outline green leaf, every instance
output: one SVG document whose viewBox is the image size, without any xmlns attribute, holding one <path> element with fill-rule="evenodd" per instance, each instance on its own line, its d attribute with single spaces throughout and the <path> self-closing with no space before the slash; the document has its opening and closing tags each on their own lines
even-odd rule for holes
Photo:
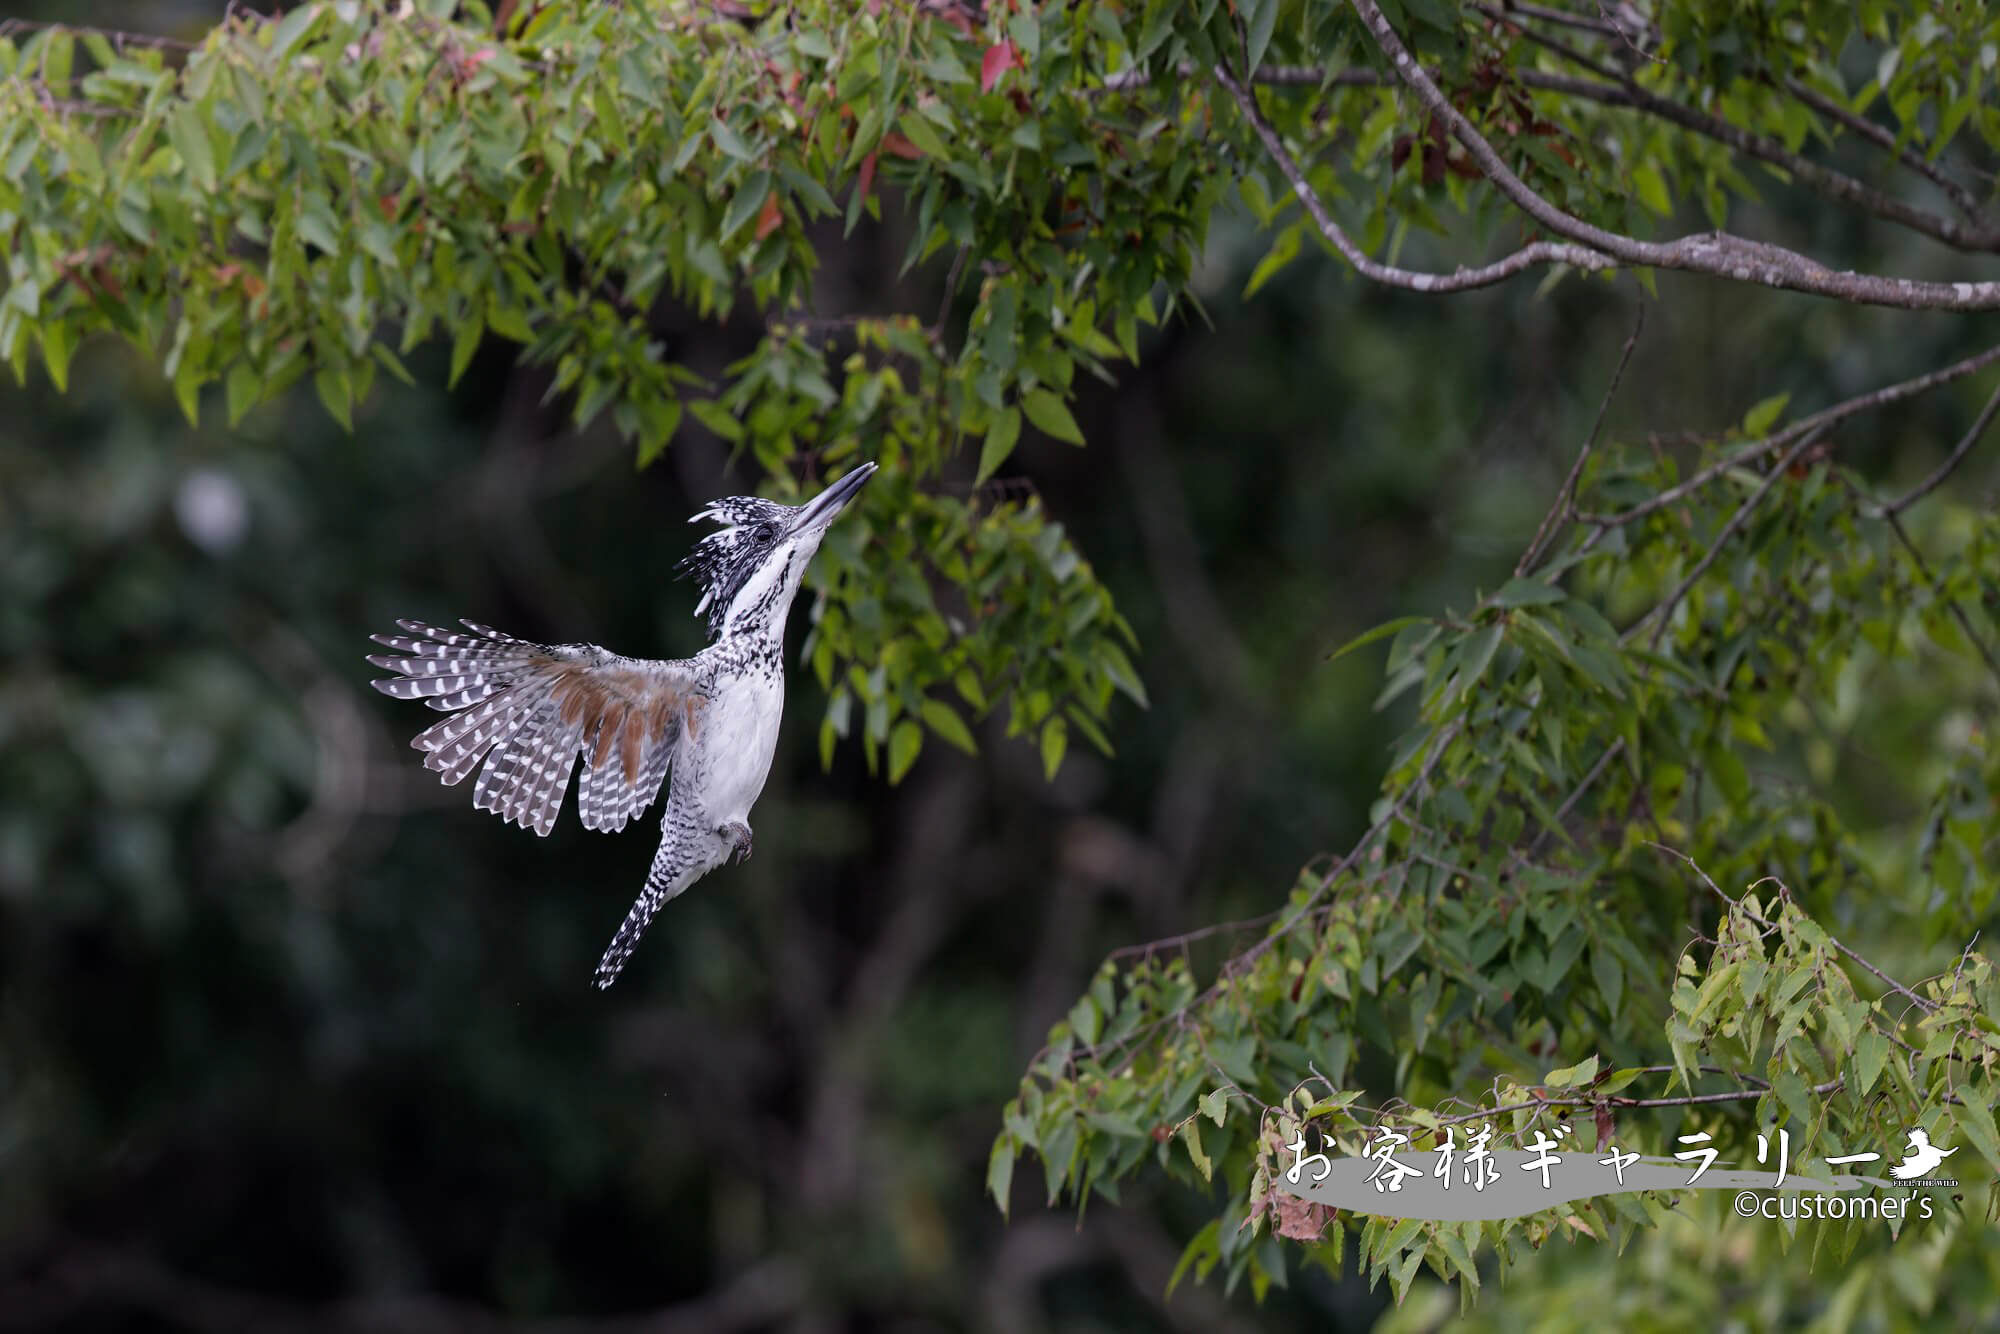
<svg viewBox="0 0 2000 1334">
<path fill-rule="evenodd" d="M 1466 640 L 1465 656 L 1459 674 L 1458 693 L 1468 692 L 1479 683 L 1496 653 L 1502 634 L 1502 627 L 1495 623 L 1475 633 Z"/>
<path fill-rule="evenodd" d="M 228 422 L 232 428 L 236 427 L 258 401 L 263 391 L 263 379 L 248 362 L 239 361 L 232 365 L 226 377 L 225 386 Z"/>
<path fill-rule="evenodd" d="M 50 379 L 59 393 L 67 393 L 69 365 L 75 349 L 75 344 L 69 324 L 60 317 L 50 321 L 41 328 L 40 337 L 45 366 Z"/>
<path fill-rule="evenodd" d="M 730 443 L 738 443 L 744 439 L 744 425 L 724 405 L 713 399 L 696 398 L 688 401 L 687 406 L 697 420 L 719 437 Z"/>
<path fill-rule="evenodd" d="M 1544 1078 L 1544 1086 L 1552 1088 L 1569 1088 L 1587 1084 L 1595 1077 L 1600 1059 L 1594 1055 L 1579 1064 L 1550 1071 Z"/>
<path fill-rule="evenodd" d="M 272 63 L 282 62 L 305 37 L 327 10 L 319 4 L 305 4 L 292 9 L 276 26 L 273 33 L 269 55 Z"/>
<path fill-rule="evenodd" d="M 1995 1118 L 1990 1105 L 1996 1090 L 1968 1083 L 1958 1087 L 1959 1105 L 1952 1108 L 1952 1119 L 1996 1173 L 2000 1175 L 2000 1130 L 1996 1130 Z"/>
<path fill-rule="evenodd" d="M 683 405 L 679 399 L 666 399 L 642 408 L 640 413 L 642 426 L 636 466 L 642 468 L 652 463 L 665 451 L 677 430 L 683 414 Z"/>
<path fill-rule="evenodd" d="M 1873 1087 L 1881 1072 L 1890 1048 L 1888 1040 L 1872 1026 L 1868 1024 L 1857 1037 L 1854 1046 L 1854 1084 L 1852 1092 L 1856 1097 L 1865 1096 Z"/>
<path fill-rule="evenodd" d="M 1762 437 L 1782 414 L 1789 401 L 1789 393 L 1781 393 L 1763 399 L 1749 410 L 1743 420 L 1742 429 L 1748 437 Z"/>
<path fill-rule="evenodd" d="M 1254 269 L 1244 289 L 1242 296 L 1246 300 L 1253 296 L 1267 281 L 1296 257 L 1300 247 L 1301 228 L 1295 224 L 1281 232 L 1269 251 Z"/>
<path fill-rule="evenodd" d="M 322 369 L 314 375 L 315 388 L 322 403 L 326 409 L 345 430 L 352 432 L 351 410 L 352 406 L 352 380 L 345 370 Z"/>
<path fill-rule="evenodd" d="M 1201 1143 L 1198 1118 L 1191 1117 L 1182 1124 L 1181 1135 L 1192 1163 L 1201 1174 L 1204 1180 L 1212 1180 L 1213 1169 L 1212 1164 Z"/>
<path fill-rule="evenodd" d="M 727 155 L 740 161 L 751 161 L 755 156 L 754 152 L 727 120 L 720 117 L 712 117 L 709 122 L 711 136 L 717 148 Z"/>
<path fill-rule="evenodd" d="M 1411 626 L 1430 623 L 1431 617 L 1406 616 L 1389 621 L 1376 626 L 1349 641 L 1328 655 L 1323 661 L 1330 662 L 1335 661 L 1365 646 L 1396 634 Z"/>
<path fill-rule="evenodd" d="M 983 485 L 1012 452 L 1019 438 L 1022 422 L 1021 413 L 1010 406 L 997 414 L 989 427 L 981 450 L 975 486 Z"/>
<path fill-rule="evenodd" d="M 1045 779 L 1052 781 L 1061 765 L 1067 747 L 1067 726 L 1065 720 L 1058 715 L 1048 719 L 1041 731 L 1040 748 L 1045 771 Z"/>
<path fill-rule="evenodd" d="M 1542 580 L 1523 578 L 1509 579 L 1493 597 L 1493 605 L 1503 608 L 1510 608 L 1552 604 L 1565 600 L 1567 595 L 1564 591 Z"/>
<path fill-rule="evenodd" d="M 772 187 L 771 172 L 759 170 L 750 173 L 732 198 L 723 219 L 717 239 L 728 240 L 758 214 Z"/>
<path fill-rule="evenodd" d="M 1021 406 L 1030 422 L 1050 437 L 1075 445 L 1084 445 L 1084 438 L 1070 411 L 1061 398 L 1047 390 L 1035 388 L 1022 396 Z"/>
<path fill-rule="evenodd" d="M 1196 1267 L 1198 1278 L 1205 1275 L 1219 1256 L 1220 1217 L 1211 1220 L 1188 1242 L 1170 1276 L 1165 1295 L 1170 1299 L 1177 1286 L 1191 1266 Z"/>
<path fill-rule="evenodd" d="M 921 715 L 925 723 L 944 740 L 968 754 L 977 754 L 977 747 L 974 738 L 964 722 L 950 705 L 931 697 L 925 697 L 921 705 Z"/>
<path fill-rule="evenodd" d="M 996 1138 L 990 1154 L 986 1180 L 988 1191 L 1005 1218 L 1008 1214 L 1014 1166 L 1018 1151 L 1010 1136 L 1003 1134 Z"/>
<path fill-rule="evenodd" d="M 1671 216 L 1673 209 L 1672 201 L 1663 177 L 1655 164 L 1649 161 L 1642 161 L 1633 168 L 1632 176 L 1634 192 L 1639 201 L 1653 212 L 1663 217 Z"/>
<path fill-rule="evenodd" d="M 904 135 L 927 156 L 938 161 L 949 160 L 952 155 L 929 120 L 915 111 L 906 113 L 899 118 L 898 125 Z"/>
<path fill-rule="evenodd" d="M 1206 1115 L 1219 1127 L 1224 1124 L 1227 1106 L 1227 1093 L 1225 1089 L 1218 1088 L 1203 1096 L 1200 1102 L 1199 1109 L 1202 1115 Z"/>
<path fill-rule="evenodd" d="M 923 731 L 916 721 L 907 718 L 897 721 L 889 736 L 889 761 L 888 780 L 893 785 L 899 783 L 916 759 L 921 748 L 923 739 Z"/>
<path fill-rule="evenodd" d="M 213 193 L 217 186 L 216 170 L 212 146 L 207 129 L 196 108 L 184 105 L 168 121 L 168 139 L 196 183 L 205 192 Z"/>
<path fill-rule="evenodd" d="M 482 339 L 484 332 L 484 321 L 475 315 L 459 322 L 454 334 L 447 387 L 455 387 L 468 366 Z"/>
</svg>

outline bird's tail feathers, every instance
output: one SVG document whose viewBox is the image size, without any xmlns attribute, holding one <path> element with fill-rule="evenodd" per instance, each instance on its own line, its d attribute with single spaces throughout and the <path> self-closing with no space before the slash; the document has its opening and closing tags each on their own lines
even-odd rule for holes
<svg viewBox="0 0 2000 1334">
<path fill-rule="evenodd" d="M 684 866 L 676 853 L 676 842 L 670 836 L 663 841 L 650 870 L 644 888 L 618 929 L 597 966 L 594 977 L 595 984 L 600 990 L 607 988 L 616 980 L 654 916 L 665 904 L 685 890 L 699 875 L 699 868 Z"/>
</svg>

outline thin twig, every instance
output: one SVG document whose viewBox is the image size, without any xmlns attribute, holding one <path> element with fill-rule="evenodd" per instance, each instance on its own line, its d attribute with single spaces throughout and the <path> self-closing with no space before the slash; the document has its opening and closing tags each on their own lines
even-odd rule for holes
<svg viewBox="0 0 2000 1334">
<path fill-rule="evenodd" d="M 22 32 L 58 32 L 103 37 L 118 49 L 131 45 L 192 51 L 198 48 L 198 44 L 175 38 L 57 21 L 41 21 L 22 18 L 0 19 L 0 39 Z"/>
<path fill-rule="evenodd" d="M 1828 934 L 1827 942 L 1839 953 L 1877 978 L 1893 992 L 1902 996 L 1927 1014 L 1935 1012 L 1938 1006 L 1914 992 L 1837 939 Z M 1734 909 L 1741 909 L 1754 923 L 1773 929 L 1778 925 L 1762 915 L 1742 906 L 1741 901 L 1723 892 L 1693 858 L 1677 849 L 1647 839 L 1648 845 L 1681 861 L 1695 871 L 1713 891 Z"/>
<path fill-rule="evenodd" d="M 1973 626 L 1956 598 L 1947 601 L 1946 607 L 1994 676 L 1996 681 L 2000 681 L 2000 660 Z M 1920 576 L 1935 590 L 1939 589 L 1938 580 L 1906 529 L 1899 514 L 1891 509 L 1879 516 L 1886 520 L 1917 568 Z"/>
<path fill-rule="evenodd" d="M 1803 434 L 1814 432 L 1862 412 L 1901 401 L 1969 375 L 2000 360 L 2000 345 L 1943 368 L 1846 400 L 1727 455 L 1686 480 L 1629 509 L 1612 513 L 1579 513 L 1578 520 L 1603 528 L 1622 526 L 1675 503 L 1730 470 L 1752 463 L 1771 451 L 1783 448 Z"/>
<path fill-rule="evenodd" d="M 1691 272 L 1835 298 L 1852 303 L 1912 309 L 2000 309 L 2000 282 L 1929 282 L 1831 270 L 1796 251 L 1719 231 L 1685 236 L 1669 242 L 1647 242 L 1606 230 L 1568 213 L 1529 187 L 1439 88 L 1405 46 L 1374 0 L 1349 0 L 1402 79 L 1428 112 L 1450 129 L 1489 180 L 1524 213 L 1559 236 L 1625 264 Z"/>
<path fill-rule="evenodd" d="M 1517 564 L 1514 572 L 1516 577 L 1523 577 L 1536 565 L 1560 519 L 1566 522 L 1574 517 L 1573 499 L 1580 476 L 1597 440 L 1612 401 L 1644 327 L 1645 305 L 1638 306 L 1633 329 L 1624 344 L 1619 359 L 1601 400 L 1590 430 L 1552 505 Z"/>
<path fill-rule="evenodd" d="M 1795 77 L 1787 76 L 1783 81 L 1784 88 L 1814 110 L 1835 120 L 1855 133 L 1895 155 L 1903 165 L 1927 178 L 1971 220 L 1981 216 L 1980 203 L 1974 194 L 1941 168 L 1907 145 L 1901 145 L 1893 132 L 1826 97 Z"/>
<path fill-rule="evenodd" d="M 963 245 L 959 250 L 948 272 L 938 312 L 931 329 L 933 339 L 942 345 L 945 323 L 949 315 L 954 297 L 971 249 L 970 245 Z"/>
<path fill-rule="evenodd" d="M 1919 484 L 1901 497 L 1880 507 L 1871 517 L 1894 517 L 1941 485 L 1961 463 L 1982 436 L 2000 409 L 2000 387 L 1996 387 L 1982 411 L 1945 461 Z"/>
<path fill-rule="evenodd" d="M 1532 859 L 1556 828 L 1560 826 L 1573 807 L 1596 782 L 1608 765 L 1623 752 L 1626 742 L 1622 737 L 1613 741 L 1554 813 L 1551 826 L 1542 830 L 1524 854 L 1524 859 Z"/>
<path fill-rule="evenodd" d="M 1591 271 L 1618 267 L 1615 261 L 1584 247 L 1544 241 L 1533 242 L 1496 262 L 1475 268 L 1461 267 L 1448 274 L 1403 269 L 1374 261 L 1335 221 L 1308 180 L 1303 169 L 1258 106 L 1254 95 L 1221 64 L 1213 70 L 1214 77 L 1231 94 L 1267 151 L 1279 167 L 1323 237 L 1365 278 L 1423 293 L 1449 293 L 1494 285 L 1536 265 L 1558 262 Z"/>
<path fill-rule="evenodd" d="M 1852 177 L 1795 154 L 1776 139 L 1749 131 L 1722 118 L 1660 96 L 1636 82 L 1631 74 L 1594 59 L 1565 42 L 1511 19 L 1510 14 L 1476 3 L 1471 8 L 1490 19 L 1507 24 L 1528 41 L 1608 81 L 1609 85 L 1536 70 L 1532 86 L 1645 112 L 1722 143 L 1740 153 L 1776 165 L 1825 196 L 1858 207 L 1966 250 L 1991 250 L 2000 246 L 2000 231 L 1974 212 L 1968 220 L 1980 224 L 1969 228 L 1906 204 Z M 1533 16 L 1528 8 L 1516 6 L 1514 12 Z"/>
<path fill-rule="evenodd" d="M 1438 1119 L 1438 1125 L 1449 1125 L 1490 1118 L 1510 1112 L 1523 1110 L 1607 1106 L 1636 1109 L 1699 1105 L 1756 1100 L 1769 1095 L 1769 1088 L 1701 1094 L 1695 1094 L 1655 1098 L 1629 1098 L 1619 1095 L 1549 1096 Z M 1812 1095 L 1823 1095 L 1837 1091 L 1843 1086 L 1844 1079 L 1836 1078 L 1811 1088 Z"/>
<path fill-rule="evenodd" d="M 1621 639 L 1629 641 L 1648 620 L 1658 618 L 1649 641 L 1649 648 L 1657 649 L 1674 609 L 1696 582 L 1713 564 L 1729 541 L 1744 524 L 1776 483 L 1799 457 L 1826 433 L 1822 430 L 1802 436 L 1796 445 L 1772 467 L 1751 495 L 1740 505 L 1713 540 L 1697 565 L 1668 597 L 1627 628 Z"/>
</svg>

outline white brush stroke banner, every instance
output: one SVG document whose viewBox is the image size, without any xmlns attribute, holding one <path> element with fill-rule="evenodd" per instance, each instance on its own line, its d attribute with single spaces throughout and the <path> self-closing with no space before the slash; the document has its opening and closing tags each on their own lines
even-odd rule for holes
<svg viewBox="0 0 2000 1334">
<path fill-rule="evenodd" d="M 1497 1174 L 1478 1189 L 1467 1178 L 1462 1153 L 1445 1178 L 1433 1175 L 1440 1159 L 1434 1150 L 1395 1154 L 1392 1159 L 1414 1175 L 1404 1175 L 1386 1169 L 1380 1156 L 1326 1159 L 1308 1158 L 1294 1183 L 1289 1170 L 1277 1173 L 1278 1188 L 1309 1201 L 1358 1213 L 1397 1218 L 1444 1221 L 1491 1220 L 1522 1217 L 1555 1206 L 1597 1196 L 1652 1191 L 1720 1190 L 1811 1193 L 1842 1197 L 1874 1189 L 1903 1190 L 1918 1183 L 1847 1173 L 1824 1178 L 1764 1171 L 1711 1169 L 1692 1182 L 1690 1163 L 1663 1157 L 1642 1157 L 1619 1168 L 1576 1149 L 1549 1159 L 1530 1150 L 1491 1150 L 1486 1159 Z M 1901 1217 L 1902 1209 L 1850 1210 L 1816 1216 Z M 1401 1182 L 1395 1191 L 1385 1185 L 1392 1176 Z M 1880 1204 L 1904 1203 L 1900 1195 Z"/>
</svg>

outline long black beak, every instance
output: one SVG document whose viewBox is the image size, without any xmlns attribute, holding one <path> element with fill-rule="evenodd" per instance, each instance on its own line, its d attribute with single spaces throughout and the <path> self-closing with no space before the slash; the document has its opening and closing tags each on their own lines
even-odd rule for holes
<svg viewBox="0 0 2000 1334">
<path fill-rule="evenodd" d="M 865 462 L 845 475 L 804 506 L 795 526 L 795 531 L 824 527 L 830 524 L 878 469 L 874 462 Z"/>
</svg>

